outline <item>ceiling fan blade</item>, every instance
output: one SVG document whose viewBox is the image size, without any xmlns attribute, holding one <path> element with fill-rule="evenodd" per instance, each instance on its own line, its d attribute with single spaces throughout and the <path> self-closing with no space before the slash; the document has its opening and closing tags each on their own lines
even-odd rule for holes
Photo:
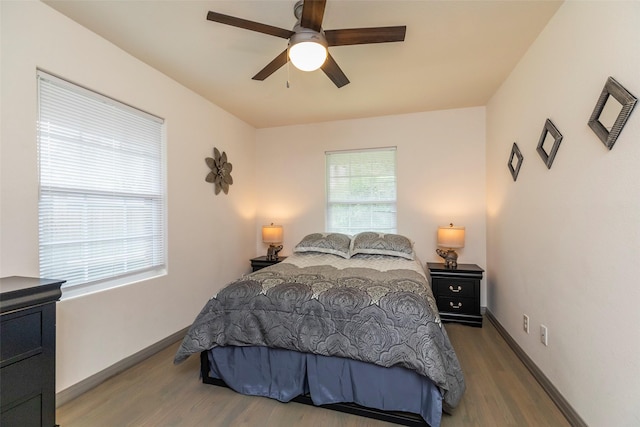
<svg viewBox="0 0 640 427">
<path fill-rule="evenodd" d="M 251 79 L 263 81 L 264 80 L 288 62 L 288 52 L 286 48 L 281 54 L 280 54 Z"/>
<path fill-rule="evenodd" d="M 321 68 L 324 72 L 332 81 L 338 88 L 340 88 L 350 83 L 350 82 L 344 73 L 340 68 L 332 56 L 329 53 L 325 62 Z"/>
<path fill-rule="evenodd" d="M 280 28 L 231 16 L 209 11 L 207 15 L 207 20 L 224 24 L 240 28 L 258 32 L 286 39 L 289 39 L 294 33 L 293 31 Z"/>
<path fill-rule="evenodd" d="M 404 41 L 406 32 L 406 26 L 393 26 L 389 27 L 384 27 L 362 28 L 351 29 L 325 30 L 325 37 L 329 46 L 338 46 L 364 44 L 394 42 L 399 42 Z"/>
<path fill-rule="evenodd" d="M 302 14 L 300 24 L 302 27 L 310 29 L 319 32 L 321 29 L 326 2 L 326 0 L 304 0 Z"/>
</svg>

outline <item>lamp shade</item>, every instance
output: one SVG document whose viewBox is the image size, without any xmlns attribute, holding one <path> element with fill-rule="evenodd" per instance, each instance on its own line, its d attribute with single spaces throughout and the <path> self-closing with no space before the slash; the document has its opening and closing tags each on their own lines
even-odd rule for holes
<svg viewBox="0 0 640 427">
<path fill-rule="evenodd" d="M 465 227 L 453 226 L 453 223 L 448 226 L 439 226 L 437 233 L 437 245 L 441 247 L 452 249 L 459 248 L 463 248 L 465 239 Z"/>
<path fill-rule="evenodd" d="M 316 70 L 322 66 L 326 60 L 327 56 L 327 42 L 323 35 L 317 32 L 305 28 L 295 27 L 299 30 L 290 38 L 289 51 L 289 58 L 295 67 L 303 71 L 312 71 Z"/>
<path fill-rule="evenodd" d="M 280 225 L 276 225 L 272 224 L 270 225 L 266 225 L 262 227 L 262 239 L 264 243 L 268 243 L 272 244 L 277 243 L 282 243 L 283 239 L 283 227 Z"/>
</svg>

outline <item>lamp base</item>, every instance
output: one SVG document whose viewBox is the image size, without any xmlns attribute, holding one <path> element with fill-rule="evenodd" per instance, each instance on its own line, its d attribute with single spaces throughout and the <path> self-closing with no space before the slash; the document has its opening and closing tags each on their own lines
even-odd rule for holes
<svg viewBox="0 0 640 427">
<path fill-rule="evenodd" d="M 444 259 L 445 268 L 450 269 L 457 269 L 457 264 L 458 254 L 452 249 L 444 250 L 440 249 L 436 249 L 437 254 Z"/>
<path fill-rule="evenodd" d="M 278 252 L 282 250 L 284 246 L 280 245 L 276 246 L 276 245 L 271 244 L 268 249 L 266 259 L 267 257 L 267 261 L 277 261 L 279 257 L 278 256 Z"/>
</svg>

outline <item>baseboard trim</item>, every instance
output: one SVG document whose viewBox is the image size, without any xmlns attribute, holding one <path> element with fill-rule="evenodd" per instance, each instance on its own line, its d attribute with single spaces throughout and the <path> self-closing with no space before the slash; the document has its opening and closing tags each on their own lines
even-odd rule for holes
<svg viewBox="0 0 640 427">
<path fill-rule="evenodd" d="M 182 339 L 186 334 L 188 327 L 187 327 L 122 360 L 95 374 L 57 393 L 56 394 L 56 407 L 59 407 L 88 391 L 94 388 L 108 379 L 137 364 L 150 357 L 169 346 Z"/>
<path fill-rule="evenodd" d="M 558 390 L 510 335 L 488 308 L 484 314 L 490 322 L 494 325 L 500 334 L 546 392 L 563 414 L 571 425 L 575 427 L 589 427 Z"/>
<path fill-rule="evenodd" d="M 187 327 L 140 351 L 89 377 L 61 391 L 56 394 L 56 407 L 59 407 L 97 386 L 108 379 L 146 359 L 178 341 L 186 335 Z M 573 427 L 589 427 L 557 389 L 505 329 L 488 308 L 484 314 L 494 326 L 510 347 L 539 383 L 564 415 Z"/>
</svg>

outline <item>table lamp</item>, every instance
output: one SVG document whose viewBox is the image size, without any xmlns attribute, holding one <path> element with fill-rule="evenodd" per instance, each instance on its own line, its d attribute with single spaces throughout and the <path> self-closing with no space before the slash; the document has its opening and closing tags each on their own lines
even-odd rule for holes
<svg viewBox="0 0 640 427">
<path fill-rule="evenodd" d="M 439 226 L 437 233 L 437 246 L 444 248 L 447 250 L 436 249 L 437 254 L 443 258 L 444 258 L 445 268 L 453 269 L 457 268 L 457 261 L 458 255 L 454 249 L 460 248 L 464 248 L 465 232 L 465 227 L 454 226 L 451 222 L 448 226 Z"/>
<path fill-rule="evenodd" d="M 283 243 L 283 227 L 280 225 L 274 225 L 272 222 L 270 225 L 266 225 L 262 227 L 262 239 L 264 243 L 268 243 L 269 247 L 267 253 L 267 260 L 272 261 L 278 260 L 278 252 L 284 247 L 279 243 Z"/>
</svg>

